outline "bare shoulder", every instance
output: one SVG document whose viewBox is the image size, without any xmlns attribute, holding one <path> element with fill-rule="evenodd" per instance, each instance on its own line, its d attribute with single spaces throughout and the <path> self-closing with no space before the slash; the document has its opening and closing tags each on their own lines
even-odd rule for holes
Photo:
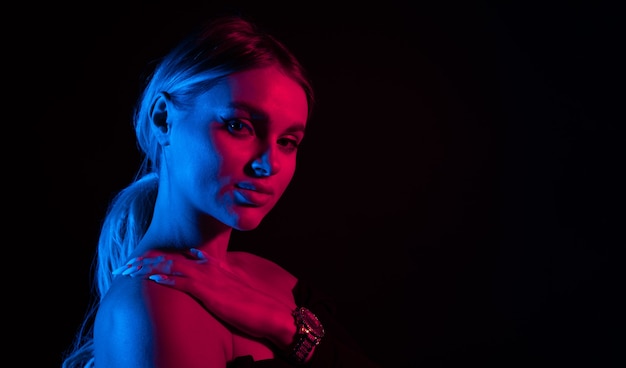
<svg viewBox="0 0 626 368">
<path fill-rule="evenodd" d="M 228 253 L 228 259 L 230 263 L 241 269 L 247 269 L 252 271 L 267 273 L 267 276 L 280 277 L 287 279 L 295 277 L 280 265 L 268 259 L 249 252 L 239 251 L 232 251 Z"/>
<path fill-rule="evenodd" d="M 231 335 L 226 328 L 192 298 L 186 294 L 148 280 L 126 277 L 118 277 L 101 303 L 96 316 L 94 332 L 94 343 L 97 366 L 118 367 L 172 367 L 176 366 L 195 367 L 205 366 L 207 361 L 214 361 L 226 364 L 227 357 L 231 355 Z"/>
<path fill-rule="evenodd" d="M 264 280 L 271 285 L 278 286 L 282 289 L 287 290 L 291 292 L 297 281 L 297 278 L 288 271 L 278 264 L 270 260 L 248 252 L 238 251 L 229 252 L 229 261 L 237 268 L 241 270 L 245 270 L 246 273 L 259 280 Z"/>
</svg>

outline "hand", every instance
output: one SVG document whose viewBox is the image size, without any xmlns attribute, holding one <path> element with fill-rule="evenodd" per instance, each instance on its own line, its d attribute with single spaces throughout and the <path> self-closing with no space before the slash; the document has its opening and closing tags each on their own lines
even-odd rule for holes
<svg viewBox="0 0 626 368">
<path fill-rule="evenodd" d="M 158 283 L 187 293 L 195 297 L 209 310 L 226 323 L 246 334 L 259 338 L 266 338 L 282 349 L 288 346 L 292 339 L 295 331 L 291 308 L 275 296 L 254 288 L 241 276 L 230 270 L 220 261 L 208 256 L 200 250 L 191 248 L 189 253 L 175 252 L 151 251 L 140 257 L 133 258 L 125 265 L 115 270 L 112 274 L 133 277 L 145 277 Z"/>
<path fill-rule="evenodd" d="M 113 275 L 121 275 L 133 277 L 144 276 L 161 284 L 175 286 L 175 281 L 168 275 L 184 276 L 180 273 L 175 273 L 172 271 L 173 259 L 166 259 L 165 255 L 156 255 L 157 251 L 152 251 L 153 256 L 144 256 L 136 257 L 128 261 L 124 266 L 120 267 L 112 272 Z M 198 249 L 192 248 L 189 253 L 197 263 L 206 263 L 210 258 Z M 169 256 L 174 253 L 168 253 Z M 214 260 L 219 264 L 221 262 Z"/>
</svg>

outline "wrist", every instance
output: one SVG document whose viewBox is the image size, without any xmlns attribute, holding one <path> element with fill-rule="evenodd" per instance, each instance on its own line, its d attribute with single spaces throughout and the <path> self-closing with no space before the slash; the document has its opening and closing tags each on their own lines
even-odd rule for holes
<svg viewBox="0 0 626 368">
<path fill-rule="evenodd" d="M 297 327 L 294 321 L 294 318 L 292 314 L 292 310 L 288 308 L 282 309 L 281 307 L 280 312 L 276 310 L 273 316 L 273 321 L 271 330 L 272 332 L 265 337 L 280 351 L 288 351 L 293 343 L 297 331 Z"/>
<path fill-rule="evenodd" d="M 323 327 L 317 316 L 308 309 L 304 307 L 297 307 L 292 313 L 296 330 L 292 341 L 287 350 L 287 355 L 288 359 L 298 364 L 304 364 L 309 360 L 315 348 L 321 341 L 324 336 L 325 332 Z"/>
</svg>

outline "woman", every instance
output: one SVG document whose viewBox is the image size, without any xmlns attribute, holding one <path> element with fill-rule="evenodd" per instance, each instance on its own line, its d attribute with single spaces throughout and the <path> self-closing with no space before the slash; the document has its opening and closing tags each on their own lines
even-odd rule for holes
<svg viewBox="0 0 626 368">
<path fill-rule="evenodd" d="M 99 301 L 88 317 L 73 349 L 64 360 L 64 367 L 277 367 L 307 364 L 313 367 L 375 367 L 334 320 L 332 303 L 307 284 L 271 261 L 249 253 L 230 251 L 228 247 L 233 229 L 244 231 L 255 229 L 281 197 L 294 175 L 298 147 L 303 139 L 314 101 L 311 84 L 299 62 L 281 43 L 241 17 L 225 16 L 213 20 L 192 37 L 186 39 L 160 61 L 148 82 L 135 110 L 134 123 L 139 146 L 144 154 L 144 161 L 136 180 L 114 198 L 101 229 L 96 273 Z"/>
</svg>

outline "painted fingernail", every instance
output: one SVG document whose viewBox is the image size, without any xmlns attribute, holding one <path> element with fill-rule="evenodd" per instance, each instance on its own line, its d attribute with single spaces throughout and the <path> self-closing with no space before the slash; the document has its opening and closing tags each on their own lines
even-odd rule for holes
<svg viewBox="0 0 626 368">
<path fill-rule="evenodd" d="M 173 280 L 171 280 L 168 276 L 159 274 L 153 274 L 155 275 L 150 275 L 148 278 L 151 280 L 161 284 L 169 284 L 169 285 L 173 284 Z"/>
<path fill-rule="evenodd" d="M 112 271 L 113 276 L 114 275 L 117 275 L 122 273 L 130 267 L 132 266 L 130 264 L 126 264 L 126 265 L 120 267 Z"/>
<path fill-rule="evenodd" d="M 128 275 L 140 270 L 143 267 L 140 265 L 136 266 L 128 265 L 128 268 L 122 272 L 122 275 Z"/>
<path fill-rule="evenodd" d="M 200 259 L 206 260 L 207 259 L 204 253 L 200 250 L 196 248 L 191 248 L 190 250 L 194 256 L 195 256 Z"/>
</svg>

